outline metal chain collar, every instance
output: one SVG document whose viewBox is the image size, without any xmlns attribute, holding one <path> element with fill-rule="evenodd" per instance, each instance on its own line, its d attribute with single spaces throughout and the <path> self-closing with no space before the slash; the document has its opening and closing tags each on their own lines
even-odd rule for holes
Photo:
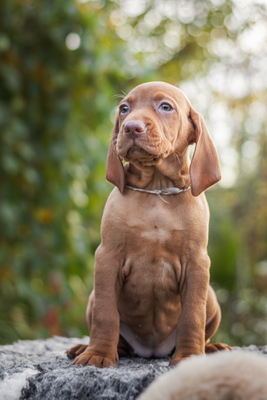
<svg viewBox="0 0 267 400">
<path fill-rule="evenodd" d="M 142 192 L 153 194 L 155 194 L 159 196 L 161 200 L 162 200 L 166 203 L 169 204 L 168 202 L 161 197 L 161 195 L 172 195 L 181 193 L 187 191 L 192 187 L 190 186 L 184 189 L 180 189 L 175 187 L 171 187 L 162 189 L 148 190 L 137 188 L 129 186 L 125 186 L 125 188 L 126 188 L 137 191 Z"/>
</svg>

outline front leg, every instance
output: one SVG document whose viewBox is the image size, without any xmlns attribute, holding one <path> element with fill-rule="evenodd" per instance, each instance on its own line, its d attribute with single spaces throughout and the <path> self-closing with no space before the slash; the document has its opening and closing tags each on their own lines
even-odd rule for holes
<svg viewBox="0 0 267 400">
<path fill-rule="evenodd" d="M 93 365 L 97 367 L 104 367 L 115 366 L 116 361 L 118 361 L 117 348 L 119 337 L 119 315 L 117 306 L 118 296 L 119 295 L 118 262 L 116 255 L 106 251 L 102 245 L 97 249 L 96 256 L 94 280 L 95 297 L 92 314 L 92 320 L 90 336 L 90 342 L 84 352 L 75 358 L 73 365 Z"/>
<path fill-rule="evenodd" d="M 176 349 L 174 355 L 170 361 L 170 365 L 177 365 L 182 360 L 194 354 L 205 354 L 205 335 L 206 313 L 206 308 L 209 280 L 209 268 L 210 262 L 209 257 L 206 255 L 188 262 L 186 266 L 184 282 L 182 282 L 181 295 L 181 300 L 182 310 L 177 322 Z"/>
</svg>

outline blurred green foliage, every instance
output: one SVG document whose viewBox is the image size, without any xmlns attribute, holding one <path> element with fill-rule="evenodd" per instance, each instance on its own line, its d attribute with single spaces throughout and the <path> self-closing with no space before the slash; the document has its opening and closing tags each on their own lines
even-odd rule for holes
<svg viewBox="0 0 267 400">
<path fill-rule="evenodd" d="M 234 4 L 229 1 L 192 1 L 189 8 L 179 9 L 175 15 L 166 7 L 167 1 L 148 2 L 137 12 L 125 12 L 125 2 L 113 1 L 100 1 L 76 2 L 72 0 L 41 1 L 2 0 L 0 7 L 0 142 L 1 195 L 0 210 L 0 343 L 7 343 L 19 339 L 47 337 L 54 334 L 65 335 L 80 335 L 88 333 L 85 321 L 85 308 L 93 283 L 94 252 L 100 241 L 100 221 L 106 199 L 112 187 L 105 182 L 105 162 L 117 101 L 113 96 L 129 90 L 137 84 L 150 80 L 161 80 L 178 85 L 194 81 L 196 86 L 214 73 L 214 69 L 221 65 L 232 68 L 249 70 L 250 54 L 244 52 L 237 63 L 226 61 L 217 49 L 223 39 L 233 46 L 239 46 L 240 34 L 251 25 L 252 12 L 236 25 L 231 22 L 236 15 Z M 260 86 L 256 92 L 249 91 L 237 97 L 222 93 L 216 85 L 206 84 L 207 92 L 214 94 L 208 105 L 215 101 L 227 104 L 229 119 L 233 119 L 234 129 L 230 144 L 237 154 L 238 164 L 236 183 L 228 188 L 218 186 L 207 193 L 211 214 L 209 253 L 212 261 L 211 280 L 222 306 L 223 316 L 222 325 L 215 339 L 235 344 L 265 344 L 267 337 L 267 245 L 267 161 L 266 113 L 262 112 L 260 128 L 251 134 L 257 104 L 266 104 L 266 90 Z M 252 142 L 260 148 L 254 168 L 247 169 L 253 160 L 246 157 L 245 149 Z M 266 18 L 266 9 L 261 5 L 252 10 L 258 18 Z M 203 110 L 205 118 L 209 118 L 208 111 Z M 178 6 L 183 2 L 173 1 Z"/>
<path fill-rule="evenodd" d="M 0 207 L 1 229 L 1 257 L 0 286 L 1 300 L 0 313 L 2 342 L 23 338 L 42 337 L 53 334 L 79 334 L 82 324 L 80 320 L 83 316 L 88 294 L 92 286 L 93 256 L 99 241 L 99 227 L 104 203 L 110 188 L 105 182 L 105 157 L 111 125 L 110 114 L 115 105 L 111 100 L 112 96 L 120 86 L 122 78 L 115 61 L 121 57 L 119 40 L 112 40 L 112 31 L 98 24 L 98 11 L 82 13 L 73 1 L 53 1 L 39 2 L 3 1 L 0 6 L 1 32 L 0 48 L 1 52 L 0 74 L 1 98 L 1 203 Z M 78 32 L 82 39 L 82 45 L 77 51 L 70 51 L 64 42 L 70 32 Z"/>
</svg>

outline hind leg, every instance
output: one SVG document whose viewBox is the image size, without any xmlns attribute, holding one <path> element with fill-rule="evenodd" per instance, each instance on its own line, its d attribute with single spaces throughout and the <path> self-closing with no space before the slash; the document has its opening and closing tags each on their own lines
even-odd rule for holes
<svg viewBox="0 0 267 400">
<path fill-rule="evenodd" d="M 129 343 L 120 335 L 119 337 L 119 341 L 117 349 L 118 355 L 121 357 L 135 357 L 136 355 L 133 349 Z"/>
<path fill-rule="evenodd" d="M 226 350 L 230 351 L 233 349 L 226 344 L 222 343 L 218 343 L 210 344 L 210 339 L 216 332 L 219 326 L 221 319 L 221 312 L 220 307 L 213 289 L 209 287 L 208 299 L 207 304 L 207 320 L 205 332 L 205 341 L 206 339 L 205 352 L 206 354 Z"/>
</svg>

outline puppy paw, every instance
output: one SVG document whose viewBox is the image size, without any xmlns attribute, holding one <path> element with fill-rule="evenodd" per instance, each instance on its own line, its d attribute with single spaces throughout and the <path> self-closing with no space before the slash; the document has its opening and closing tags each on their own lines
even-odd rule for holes
<svg viewBox="0 0 267 400">
<path fill-rule="evenodd" d="M 116 362 L 116 358 L 111 356 L 112 355 L 102 355 L 93 351 L 88 348 L 88 349 L 81 354 L 76 357 L 72 364 L 76 366 L 80 365 L 85 366 L 94 366 L 98 368 L 116 367 L 115 366 Z"/>
<path fill-rule="evenodd" d="M 213 344 L 206 344 L 205 347 L 205 353 L 208 354 L 221 351 L 232 351 L 233 349 L 229 346 L 227 344 L 221 343 L 215 343 Z"/>
<path fill-rule="evenodd" d="M 73 347 L 65 352 L 66 353 L 68 358 L 71 359 L 73 359 L 85 351 L 88 346 L 86 345 L 78 344 Z"/>
</svg>

